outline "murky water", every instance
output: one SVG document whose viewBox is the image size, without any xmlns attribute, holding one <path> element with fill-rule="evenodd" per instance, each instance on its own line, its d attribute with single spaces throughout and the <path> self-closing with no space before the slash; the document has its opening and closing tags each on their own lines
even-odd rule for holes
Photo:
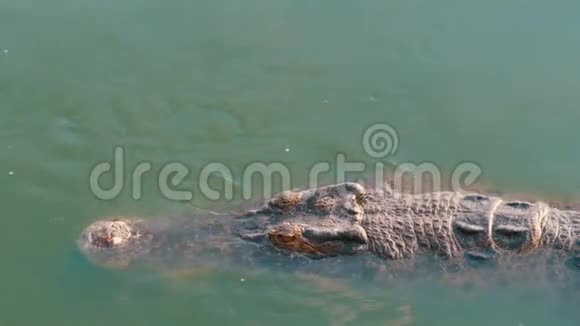
<svg viewBox="0 0 580 326">
<path fill-rule="evenodd" d="M 384 163 L 431 162 L 448 172 L 463 161 L 474 162 L 483 169 L 482 183 L 507 192 L 531 194 L 550 198 L 577 199 L 580 195 L 580 153 L 578 149 L 580 113 L 580 24 L 577 19 L 580 3 L 573 1 L 359 1 L 170 1 L 124 0 L 80 1 L 0 0 L 0 152 L 1 236 L 0 325 L 99 325 L 222 324 L 243 325 L 298 324 L 315 325 L 577 325 L 580 321 L 574 301 L 511 289 L 458 291 L 434 284 L 381 285 L 292 274 L 188 270 L 158 273 L 108 272 L 90 265 L 75 252 L 75 239 L 84 226 L 98 217 L 112 214 L 153 216 L 176 212 L 223 208 L 237 202 L 207 200 L 196 187 L 198 173 L 208 162 L 224 162 L 231 170 L 237 196 L 243 188 L 241 172 L 250 162 L 282 162 L 291 170 L 292 187 L 307 184 L 308 169 L 318 162 L 334 162 L 340 152 L 350 161 L 378 162 L 365 153 L 360 138 L 367 126 L 386 122 L 395 128 L 400 139 L 396 153 L 384 158 Z M 99 200 L 88 187 L 90 170 L 101 161 L 112 161 L 115 145 L 126 150 L 124 191 L 113 200 Z M 195 190 L 190 202 L 170 201 L 162 195 L 155 177 L 167 162 L 181 162 L 192 170 L 182 187 Z M 142 198 L 134 200 L 130 172 L 143 160 L 152 163 L 152 171 L 143 178 Z"/>
</svg>

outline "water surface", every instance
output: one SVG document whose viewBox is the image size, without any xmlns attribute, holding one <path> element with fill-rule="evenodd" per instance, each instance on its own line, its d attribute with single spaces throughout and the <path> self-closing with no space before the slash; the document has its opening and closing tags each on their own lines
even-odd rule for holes
<svg viewBox="0 0 580 326">
<path fill-rule="evenodd" d="M 372 288 L 364 284 L 352 285 L 358 296 L 332 286 L 315 286 L 292 275 L 267 274 L 253 279 L 250 272 L 196 273 L 180 272 L 167 276 L 133 273 L 112 273 L 93 267 L 75 253 L 74 241 L 82 228 L 97 217 L 114 214 L 154 216 L 182 210 L 222 208 L 236 203 L 214 202 L 197 195 L 188 203 L 170 201 L 161 196 L 154 177 L 146 178 L 141 201 L 132 200 L 129 183 L 117 199 L 101 201 L 89 191 L 89 172 L 100 161 L 111 160 L 114 146 L 124 146 L 128 171 L 145 159 L 158 171 L 167 162 L 181 161 L 197 173 L 208 162 L 223 162 L 236 172 L 232 181 L 240 191 L 240 171 L 251 162 L 284 162 L 292 172 L 292 187 L 307 183 L 307 169 L 317 162 L 334 160 L 342 152 L 352 161 L 377 162 L 362 151 L 361 134 L 371 123 L 386 122 L 397 129 L 400 148 L 385 162 L 432 162 L 447 171 L 464 161 L 476 162 L 484 170 L 483 182 L 503 191 L 569 199 L 578 198 L 580 185 L 578 141 L 580 69 L 579 3 L 574 1 L 374 1 L 241 1 L 56 0 L 0 0 L 0 192 L 2 196 L 2 267 L 0 324 L 118 325 L 203 324 L 268 325 L 275 321 L 281 324 L 434 325 L 577 325 L 580 320 L 574 309 L 557 299 L 523 295 L 516 291 L 471 291 L 469 296 L 435 285 Z M 184 186 L 195 189 L 195 174 Z"/>
</svg>

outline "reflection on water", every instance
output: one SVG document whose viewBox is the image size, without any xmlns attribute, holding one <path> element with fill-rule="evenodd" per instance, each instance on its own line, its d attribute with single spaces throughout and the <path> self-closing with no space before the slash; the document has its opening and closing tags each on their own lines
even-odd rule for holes
<svg viewBox="0 0 580 326">
<path fill-rule="evenodd" d="M 517 280 L 517 275 L 513 275 L 514 283 L 480 283 L 484 278 L 475 277 L 469 286 L 434 277 L 435 274 L 400 275 L 395 278 L 383 278 L 361 277 L 359 266 L 363 266 L 360 260 L 343 260 L 341 274 L 335 269 L 340 266 L 331 260 L 315 262 L 310 266 L 284 271 L 234 269 L 229 272 L 196 267 L 160 272 L 134 270 L 118 273 L 108 273 L 86 264 L 76 257 L 69 268 L 70 276 L 64 283 L 66 295 L 73 296 L 91 294 L 90 302 L 105 302 L 104 309 L 121 310 L 129 313 L 121 316 L 104 316 L 105 320 L 115 323 L 130 321 L 141 313 L 140 307 L 169 299 L 173 303 L 164 313 L 179 321 L 202 320 L 229 324 L 241 320 L 248 324 L 267 324 L 273 320 L 285 324 L 298 322 L 340 325 L 359 324 L 380 325 L 487 325 L 491 324 L 506 325 L 575 325 L 577 321 L 576 312 L 577 292 L 564 294 L 556 292 L 532 282 Z M 179 312 L 181 308 L 190 313 Z M 467 279 L 469 274 L 461 274 Z M 70 303 L 74 307 L 80 303 Z"/>
</svg>

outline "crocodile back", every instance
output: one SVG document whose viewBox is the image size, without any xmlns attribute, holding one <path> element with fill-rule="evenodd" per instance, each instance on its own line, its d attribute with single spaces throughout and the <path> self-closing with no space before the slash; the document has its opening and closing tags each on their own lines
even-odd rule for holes
<svg viewBox="0 0 580 326">
<path fill-rule="evenodd" d="M 494 255 L 525 254 L 537 252 L 539 248 L 559 250 L 569 252 L 575 250 L 580 232 L 580 213 L 573 211 L 563 211 L 551 208 L 544 202 L 505 201 L 497 197 L 478 194 L 464 194 L 452 192 L 439 192 L 420 194 L 398 194 L 378 191 L 367 194 L 364 206 L 365 216 L 362 224 L 369 237 L 369 249 L 378 255 L 390 259 L 401 259 L 413 257 L 421 253 L 430 253 L 445 257 L 455 257 L 461 255 L 468 255 L 475 259 L 486 259 Z"/>
<path fill-rule="evenodd" d="M 458 208 L 458 204 L 461 198 L 457 194 L 450 192 L 441 192 L 418 195 L 403 194 L 394 196 L 385 192 L 375 192 L 367 195 L 364 206 L 365 216 L 361 226 L 366 230 L 369 240 L 369 249 L 380 256 L 390 259 L 400 259 L 412 257 L 423 250 L 446 256 L 454 256 L 460 251 L 460 247 L 453 233 L 452 226 L 453 216 Z"/>
</svg>

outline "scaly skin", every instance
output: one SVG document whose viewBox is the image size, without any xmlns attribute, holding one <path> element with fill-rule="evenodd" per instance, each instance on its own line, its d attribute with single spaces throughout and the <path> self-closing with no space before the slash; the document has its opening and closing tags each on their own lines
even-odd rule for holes
<svg viewBox="0 0 580 326">
<path fill-rule="evenodd" d="M 361 223 L 369 239 L 369 250 L 378 255 L 392 260 L 410 258 L 422 253 L 430 253 L 450 258 L 466 254 L 481 259 L 495 255 L 519 254 L 524 255 L 547 249 L 565 252 L 573 252 L 580 237 L 580 212 L 568 211 L 551 208 L 544 202 L 504 201 L 500 198 L 478 194 L 464 194 L 449 192 L 428 193 L 419 195 L 399 194 L 395 195 L 387 190 L 367 193 L 363 207 L 366 215 Z"/>
<path fill-rule="evenodd" d="M 354 182 L 298 191 L 288 191 L 275 196 L 255 209 L 233 212 L 210 218 L 188 217 L 156 219 L 126 218 L 100 220 L 86 227 L 79 240 L 79 247 L 88 258 L 102 266 L 125 267 L 138 262 L 161 265 L 183 263 L 224 262 L 246 266 L 261 265 L 280 266 L 292 262 L 302 263 L 312 259 L 346 256 L 366 257 L 370 254 L 387 262 L 410 262 L 435 257 L 459 268 L 481 262 L 495 262 L 509 267 L 532 263 L 537 265 L 538 257 L 547 257 L 558 262 L 567 261 L 566 266 L 577 268 L 577 248 L 580 237 L 580 212 L 555 209 L 542 202 L 506 201 L 494 196 L 440 192 L 418 195 L 396 194 L 388 189 L 367 190 Z"/>
</svg>

